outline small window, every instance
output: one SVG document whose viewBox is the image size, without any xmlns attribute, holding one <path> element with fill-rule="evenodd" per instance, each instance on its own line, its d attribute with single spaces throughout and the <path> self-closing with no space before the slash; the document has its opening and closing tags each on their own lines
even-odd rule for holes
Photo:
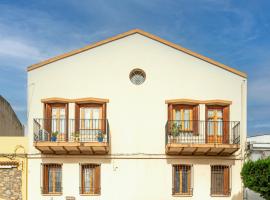
<svg viewBox="0 0 270 200">
<path fill-rule="evenodd" d="M 81 185 L 80 190 L 80 194 L 90 194 L 88 195 L 95 194 L 100 194 L 100 165 L 94 164 L 82 164 L 81 167 L 81 179 L 80 183 Z"/>
<path fill-rule="evenodd" d="M 43 164 L 43 178 L 42 193 L 45 194 L 58 194 L 62 193 L 62 165 L 60 164 Z"/>
<path fill-rule="evenodd" d="M 145 73 L 142 69 L 137 69 L 139 68 L 135 69 L 134 69 L 130 72 L 129 77 L 131 82 L 136 85 L 140 85 L 144 82 L 146 78 L 146 74 Z"/>
<path fill-rule="evenodd" d="M 211 166 L 211 195 L 226 195 L 226 196 L 230 195 L 230 175 L 229 166 Z"/>
<path fill-rule="evenodd" d="M 191 166 L 189 165 L 173 165 L 173 195 L 192 195 L 191 180 Z"/>
</svg>

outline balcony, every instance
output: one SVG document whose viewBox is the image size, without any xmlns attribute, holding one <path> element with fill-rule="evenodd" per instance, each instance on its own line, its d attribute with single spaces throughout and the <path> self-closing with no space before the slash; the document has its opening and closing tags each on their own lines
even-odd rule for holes
<svg viewBox="0 0 270 200">
<path fill-rule="evenodd" d="M 86 154 L 103 155 L 109 153 L 109 125 L 107 119 L 54 119 L 34 119 L 34 147 L 44 154 Z"/>
<path fill-rule="evenodd" d="M 181 120 L 169 120 L 166 124 L 166 128 L 165 137 L 166 153 L 169 155 L 195 155 L 218 156 L 229 156 L 235 153 L 240 147 L 240 121 L 203 121 Z"/>
</svg>

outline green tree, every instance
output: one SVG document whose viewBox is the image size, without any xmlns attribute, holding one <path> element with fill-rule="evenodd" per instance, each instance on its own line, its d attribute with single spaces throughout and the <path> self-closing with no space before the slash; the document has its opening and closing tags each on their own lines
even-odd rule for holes
<svg viewBox="0 0 270 200">
<path fill-rule="evenodd" d="M 270 157 L 266 158 L 268 159 L 262 159 L 255 161 L 249 161 L 245 163 L 242 169 L 241 174 L 244 185 L 246 187 L 258 193 L 264 198 L 267 200 L 270 200 Z"/>
</svg>

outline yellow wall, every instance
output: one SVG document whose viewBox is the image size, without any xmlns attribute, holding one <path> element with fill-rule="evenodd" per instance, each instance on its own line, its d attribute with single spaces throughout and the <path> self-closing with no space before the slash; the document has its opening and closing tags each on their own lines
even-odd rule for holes
<svg viewBox="0 0 270 200">
<path fill-rule="evenodd" d="M 23 200 L 27 200 L 27 174 L 28 168 L 27 170 L 28 164 L 27 160 L 28 144 L 28 138 L 26 137 L 16 137 L 13 136 L 9 137 L 0 137 L 0 162 L 5 161 L 18 161 L 19 165 L 17 169 L 22 170 L 22 194 Z"/>
</svg>

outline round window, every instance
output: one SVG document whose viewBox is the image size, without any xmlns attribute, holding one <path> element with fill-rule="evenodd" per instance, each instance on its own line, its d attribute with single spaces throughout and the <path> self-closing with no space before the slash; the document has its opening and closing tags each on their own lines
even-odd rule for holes
<svg viewBox="0 0 270 200">
<path fill-rule="evenodd" d="M 136 85 L 140 85 L 144 82 L 146 78 L 146 74 L 145 73 L 142 69 L 137 69 L 139 68 L 135 69 L 134 69 L 130 72 L 129 77 L 131 82 Z"/>
</svg>

